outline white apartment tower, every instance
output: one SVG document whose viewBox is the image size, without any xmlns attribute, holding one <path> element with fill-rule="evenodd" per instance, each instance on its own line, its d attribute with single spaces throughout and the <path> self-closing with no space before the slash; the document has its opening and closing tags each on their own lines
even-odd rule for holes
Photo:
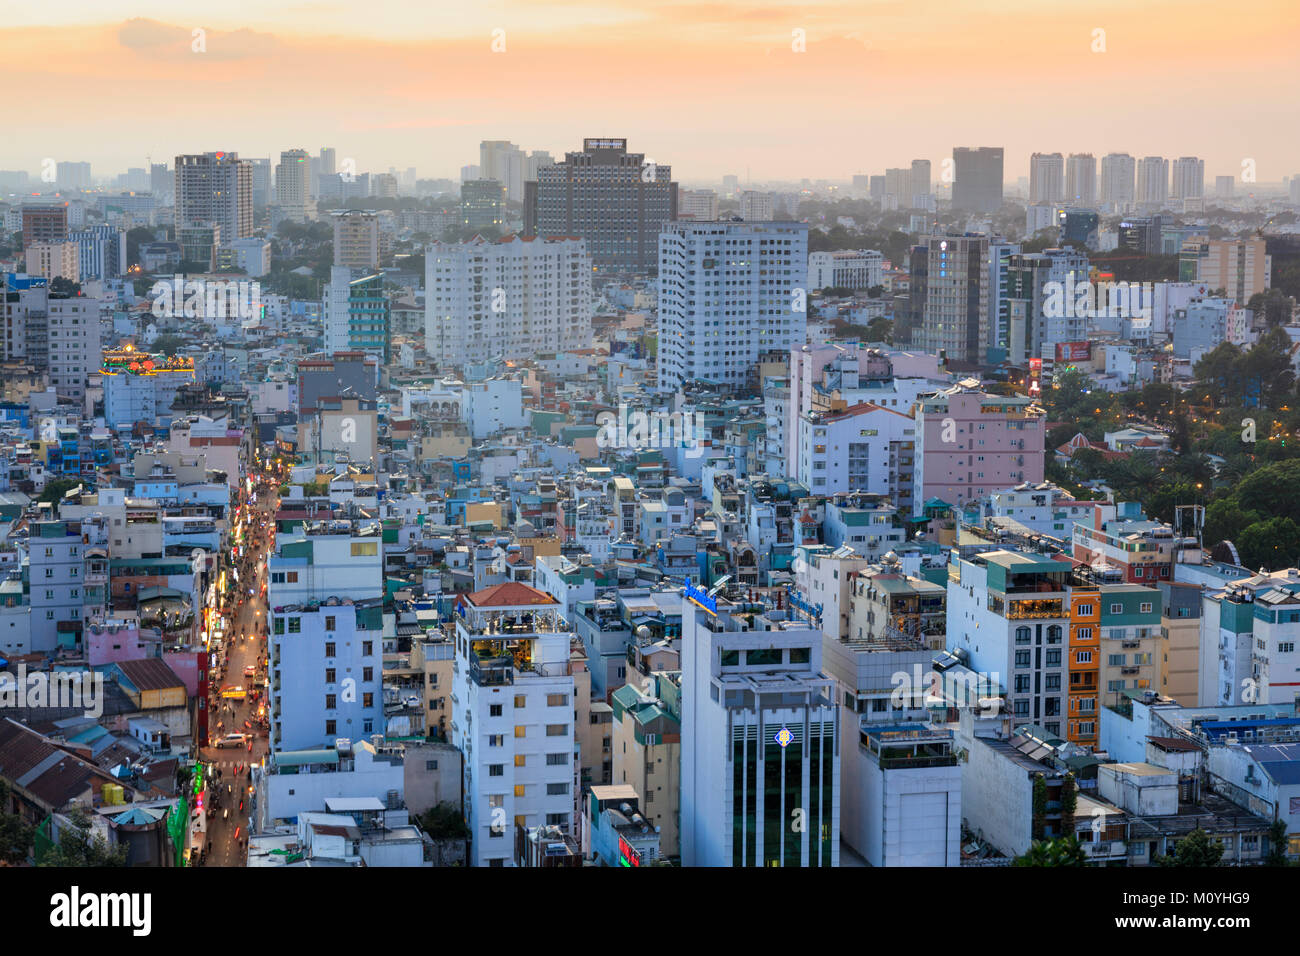
<svg viewBox="0 0 1300 956">
<path fill-rule="evenodd" d="M 1035 153 L 1030 156 L 1030 202 L 1058 202 L 1065 198 L 1065 168 L 1063 155 L 1059 153 L 1046 154 Z"/>
<path fill-rule="evenodd" d="M 680 829 L 683 866 L 839 866 L 840 833 L 840 710 L 836 705 L 833 679 L 822 673 L 823 636 L 817 619 L 792 610 L 715 597 L 690 587 L 683 602 L 682 719 Z"/>
<path fill-rule="evenodd" d="M 673 391 L 691 379 L 734 386 L 745 383 L 759 355 L 803 344 L 806 338 L 807 225 L 799 223 L 690 222 L 679 221 L 666 224 L 659 238 L 659 302 L 660 324 L 659 387 Z"/>
<path fill-rule="evenodd" d="M 461 244 L 434 243 L 426 250 L 426 296 L 425 347 L 430 357 L 441 365 L 461 366 L 498 357 L 509 359 L 532 358 L 538 353 L 590 347 L 593 303 L 591 280 L 592 265 L 584 240 L 570 237 L 523 239 L 516 236 L 494 242 L 478 237 Z"/>
<path fill-rule="evenodd" d="M 1142 158 L 1137 167 L 1137 190 L 1136 199 L 1139 204 L 1162 204 L 1168 199 L 1169 181 L 1169 161 L 1156 155 Z"/>
<path fill-rule="evenodd" d="M 1066 161 L 1065 190 L 1064 199 L 1079 206 L 1090 207 L 1097 202 L 1097 165 L 1095 157 L 1091 154 L 1071 154 Z"/>
<path fill-rule="evenodd" d="M 512 866 L 515 827 L 558 826 L 573 835 L 577 760 L 575 681 L 570 669 L 570 646 L 576 637 L 560 616 L 560 604 L 548 594 L 518 582 L 506 582 L 459 598 L 455 614 L 455 671 L 453 679 L 451 743 L 463 753 L 464 814 L 470 829 L 470 861 L 474 866 Z"/>
<path fill-rule="evenodd" d="M 1173 161 L 1170 197 L 1176 199 L 1187 199 L 1204 198 L 1204 160 L 1194 157 L 1181 157 Z"/>
<path fill-rule="evenodd" d="M 1101 203 L 1111 205 L 1116 205 L 1133 201 L 1135 196 L 1136 163 L 1132 155 L 1113 153 L 1103 157 L 1101 165 Z"/>
</svg>

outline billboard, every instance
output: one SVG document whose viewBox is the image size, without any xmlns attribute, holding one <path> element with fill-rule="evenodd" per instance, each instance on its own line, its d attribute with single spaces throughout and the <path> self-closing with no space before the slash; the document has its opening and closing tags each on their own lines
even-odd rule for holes
<svg viewBox="0 0 1300 956">
<path fill-rule="evenodd" d="M 1091 355 L 1091 343 L 1087 341 L 1073 342 L 1057 343 L 1056 348 L 1056 361 L 1065 363 L 1090 361 Z"/>
</svg>

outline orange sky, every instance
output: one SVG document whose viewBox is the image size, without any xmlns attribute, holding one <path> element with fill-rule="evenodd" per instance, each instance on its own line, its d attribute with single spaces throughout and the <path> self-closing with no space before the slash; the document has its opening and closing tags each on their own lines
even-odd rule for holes
<svg viewBox="0 0 1300 956">
<path fill-rule="evenodd" d="M 486 137 L 562 154 L 588 136 L 621 136 L 686 182 L 749 172 L 754 179 L 804 177 L 841 179 L 926 157 L 938 165 L 954 145 L 1004 145 L 1008 180 L 1025 174 L 1032 150 L 1202 156 L 1208 176 L 1240 172 L 1243 158 L 1255 158 L 1261 183 L 1300 171 L 1300 1 L 1256 0 L 1231 7 L 1201 0 L 1089 0 L 954 0 L 950 2 L 605 2 L 561 0 L 462 2 L 231 0 L 218 4 L 60 0 L 53 4 L 8 4 L 0 34 L 0 79 L 12 94 L 0 168 L 38 170 L 43 159 L 90 160 L 97 176 L 192 151 L 226 149 L 248 156 L 278 155 L 280 149 L 332 145 L 362 171 L 417 166 L 421 176 L 455 176 Z M 194 29 L 205 29 L 206 52 L 192 52 Z M 806 53 L 791 49 L 794 30 L 805 31 Z M 504 30 L 505 52 L 492 52 L 493 30 Z M 1097 28 L 1105 30 L 1105 52 L 1092 52 Z"/>
</svg>

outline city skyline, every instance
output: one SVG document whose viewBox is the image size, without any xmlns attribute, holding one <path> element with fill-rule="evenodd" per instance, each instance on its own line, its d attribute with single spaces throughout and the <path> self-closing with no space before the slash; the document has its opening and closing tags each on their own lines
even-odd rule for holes
<svg viewBox="0 0 1300 956">
<path fill-rule="evenodd" d="M 476 157 L 480 140 L 501 138 L 558 155 L 586 136 L 622 136 L 649 158 L 673 164 L 679 182 L 708 181 L 733 173 L 745 180 L 843 179 L 919 156 L 939 162 L 960 144 L 1001 146 L 1009 182 L 1027 173 L 1032 152 L 1199 156 L 1210 174 L 1240 174 L 1243 160 L 1254 159 L 1257 182 L 1278 182 L 1300 169 L 1295 92 L 1273 78 L 1286 73 L 1300 14 L 1283 2 L 1268 2 L 1258 14 L 1278 27 L 1262 38 L 1247 24 L 1216 18 L 1208 30 L 1208 3 L 1179 4 L 1180 20 L 1105 2 L 1075 16 L 1025 3 L 975 5 L 937 20 L 893 3 L 863 5 L 749 3 L 598 5 L 576 0 L 538 5 L 490 4 L 448 14 L 409 4 L 388 4 L 358 25 L 346 7 L 324 3 L 240 4 L 184 22 L 162 2 L 92 4 L 75 0 L 54 10 L 14 10 L 0 36 L 9 53 L 0 75 L 43 91 L 41 114 L 16 117 L 6 165 L 34 171 L 45 158 L 83 160 L 108 172 L 206 149 L 231 149 L 248 156 L 277 156 L 284 149 L 332 144 L 360 170 L 415 166 L 425 178 L 450 177 Z M 77 115 L 91 77 L 108 103 L 146 105 L 164 83 L 169 99 L 187 106 L 124 137 L 117 111 Z M 1250 59 L 1233 65 L 1231 85 L 1212 69 L 1186 76 L 1184 64 L 1249 47 Z M 1177 68 L 1179 101 L 1214 119 L 1214 131 L 1190 129 L 1169 97 L 1172 70 Z M 1081 107 L 1065 108 L 1052 76 L 1087 79 Z M 1031 50 L 1012 66 L 988 63 L 988 50 Z M 546 77 L 554 110 L 538 110 L 535 78 Z M 1008 124 L 1007 98 L 1034 123 Z M 827 135 L 841 144 L 832 158 L 812 145 Z M 285 91 L 281 106 L 266 91 Z M 228 114 L 240 103 L 237 126 Z"/>
</svg>

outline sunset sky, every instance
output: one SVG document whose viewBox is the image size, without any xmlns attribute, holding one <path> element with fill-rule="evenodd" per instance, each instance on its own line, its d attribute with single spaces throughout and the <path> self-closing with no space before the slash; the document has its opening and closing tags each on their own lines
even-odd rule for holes
<svg viewBox="0 0 1300 956">
<path fill-rule="evenodd" d="M 477 162 L 479 140 L 503 139 L 560 156 L 587 136 L 621 136 L 684 182 L 748 173 L 756 180 L 800 177 L 841 179 L 926 157 L 938 165 L 955 144 L 1005 146 L 1007 180 L 1025 174 L 1034 150 L 1201 156 L 1207 176 L 1240 173 L 1243 158 L 1255 158 L 1260 183 L 1300 172 L 1300 2 L 1255 0 L 1232 7 L 1200 0 L 1000 0 L 812 2 L 612 2 L 608 0 L 303 2 L 259 0 L 189 3 L 172 0 L 59 0 L 50 4 L 6 4 L 0 35 L 0 76 L 10 97 L 0 168 L 38 170 L 43 159 L 89 160 L 97 177 L 186 152 L 234 150 L 245 156 L 277 156 L 281 148 L 333 146 L 365 172 L 416 166 L 423 177 L 456 176 L 461 165 Z M 194 29 L 206 30 L 206 52 L 192 52 Z M 493 30 L 504 30 L 505 52 L 492 52 Z M 806 53 L 791 50 L 796 28 L 806 35 Z M 1105 52 L 1092 52 L 1097 28 L 1104 30 Z"/>
</svg>

